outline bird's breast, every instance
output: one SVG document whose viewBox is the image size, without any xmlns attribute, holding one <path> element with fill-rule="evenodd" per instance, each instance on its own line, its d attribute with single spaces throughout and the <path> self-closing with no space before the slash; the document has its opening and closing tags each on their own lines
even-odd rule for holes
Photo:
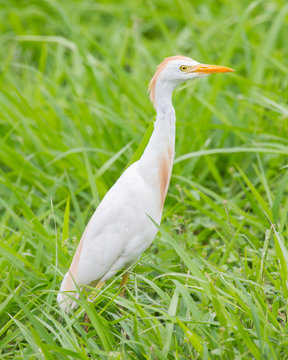
<svg viewBox="0 0 288 360">
<path fill-rule="evenodd" d="M 168 147 L 167 151 L 160 154 L 158 158 L 158 176 L 157 178 L 159 191 L 160 205 L 161 211 L 162 211 L 167 193 L 171 176 L 173 164 L 173 151 L 172 147 Z"/>
</svg>

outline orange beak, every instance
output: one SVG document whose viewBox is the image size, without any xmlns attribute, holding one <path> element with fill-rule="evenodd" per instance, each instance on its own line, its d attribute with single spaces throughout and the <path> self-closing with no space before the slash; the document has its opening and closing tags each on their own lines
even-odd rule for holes
<svg viewBox="0 0 288 360">
<path fill-rule="evenodd" d="M 232 69 L 224 66 L 212 65 L 200 64 L 195 66 L 194 65 L 191 69 L 191 72 L 195 72 L 201 74 L 222 73 L 228 72 L 232 72 L 236 71 Z"/>
</svg>

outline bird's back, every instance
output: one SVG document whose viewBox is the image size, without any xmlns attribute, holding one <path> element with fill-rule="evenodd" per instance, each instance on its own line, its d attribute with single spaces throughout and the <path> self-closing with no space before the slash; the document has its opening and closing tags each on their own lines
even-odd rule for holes
<svg viewBox="0 0 288 360">
<path fill-rule="evenodd" d="M 80 256 L 78 273 L 80 285 L 86 285 L 96 280 L 103 281 L 112 276 L 117 270 L 136 261 L 142 253 L 150 244 L 156 235 L 157 229 L 149 217 L 153 218 L 156 222 L 160 222 L 161 214 L 162 211 L 155 201 L 157 196 L 157 190 L 146 183 L 139 169 L 139 161 L 127 169 L 105 196 L 92 217 L 88 227 L 86 236 L 84 240 Z"/>
<path fill-rule="evenodd" d="M 91 218 L 84 232 L 74 256 L 71 266 L 64 278 L 59 292 L 75 290 L 75 283 L 80 287 L 96 281 L 106 281 L 119 270 L 136 262 L 153 240 L 157 232 L 157 228 L 153 223 L 150 218 L 160 224 L 162 209 L 156 170 L 149 168 L 149 177 L 142 162 L 138 161 L 130 166 L 107 193 Z M 58 301 L 64 301 L 63 294 L 58 296 Z"/>
</svg>

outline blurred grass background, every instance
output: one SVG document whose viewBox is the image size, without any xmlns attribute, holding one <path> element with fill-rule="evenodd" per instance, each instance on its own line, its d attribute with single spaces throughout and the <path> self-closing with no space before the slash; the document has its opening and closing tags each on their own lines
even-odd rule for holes
<svg viewBox="0 0 288 360">
<path fill-rule="evenodd" d="M 288 262 L 287 243 L 288 181 L 287 163 L 288 147 L 287 64 L 288 4 L 282 0 L 193 2 L 188 0 L 150 1 L 129 0 L 121 1 L 32 1 L 0 0 L 0 214 L 1 256 L 0 354 L 3 359 L 135 359 L 288 359 L 287 310 L 287 274 Z M 188 55 L 200 62 L 225 65 L 237 70 L 232 76 L 216 75 L 176 89 L 173 101 L 177 116 L 176 158 L 160 231 L 155 241 L 132 271 L 125 300 L 118 296 L 119 277 L 114 278 L 97 296 L 93 305 L 83 297 L 78 311 L 71 317 L 60 315 L 56 303 L 56 293 L 84 228 L 98 203 L 129 163 L 139 157 L 152 128 L 155 114 L 146 92 L 157 65 L 164 57 L 176 54 Z M 81 325 L 86 310 L 92 322 L 87 335 Z"/>
</svg>

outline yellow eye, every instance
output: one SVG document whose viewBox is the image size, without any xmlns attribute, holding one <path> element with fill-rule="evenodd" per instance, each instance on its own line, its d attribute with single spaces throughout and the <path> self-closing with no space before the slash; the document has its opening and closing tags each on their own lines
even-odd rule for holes
<svg viewBox="0 0 288 360">
<path fill-rule="evenodd" d="M 187 70 L 187 66 L 183 65 L 181 65 L 180 68 L 180 70 L 184 72 L 185 71 Z"/>
</svg>

